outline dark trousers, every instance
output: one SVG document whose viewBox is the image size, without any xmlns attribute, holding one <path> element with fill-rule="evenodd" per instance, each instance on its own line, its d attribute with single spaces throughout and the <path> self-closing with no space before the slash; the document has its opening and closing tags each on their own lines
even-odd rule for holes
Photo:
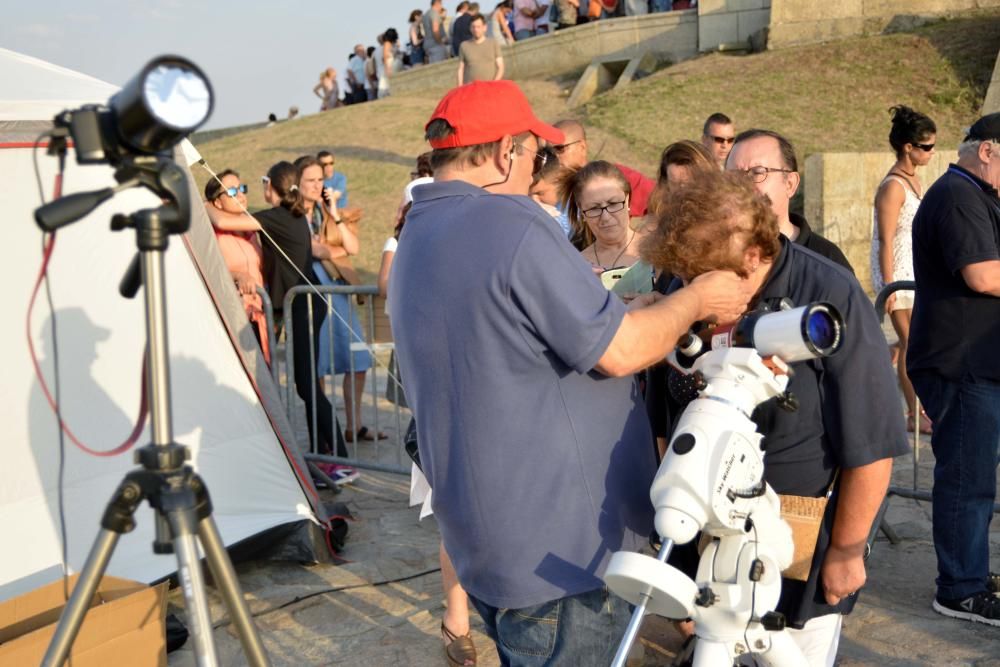
<svg viewBox="0 0 1000 667">
<path fill-rule="evenodd" d="M 986 590 L 990 556 L 989 529 L 996 497 L 997 467 L 1000 462 L 1000 384 L 950 381 L 933 373 L 922 373 L 911 376 L 914 387 L 933 423 L 932 446 L 935 459 L 932 512 L 934 542 L 938 563 L 937 596 L 943 599 L 962 599 Z"/>
<path fill-rule="evenodd" d="M 333 443 L 336 443 L 336 456 L 349 457 L 340 427 L 331 404 L 319 387 L 318 379 L 315 375 L 318 355 L 320 327 L 326 315 L 326 309 L 321 300 L 313 294 L 296 297 L 292 302 L 292 320 L 294 359 L 294 378 L 297 394 L 305 403 L 306 419 L 314 449 L 317 453 L 326 454 L 333 452 Z M 310 320 L 307 299 L 312 300 L 312 333 L 310 333 Z M 313 433 L 313 402 L 315 398 L 315 413 L 317 433 Z"/>
</svg>

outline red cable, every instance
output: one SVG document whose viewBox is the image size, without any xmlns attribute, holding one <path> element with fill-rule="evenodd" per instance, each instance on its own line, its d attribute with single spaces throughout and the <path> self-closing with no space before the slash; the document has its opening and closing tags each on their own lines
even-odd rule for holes
<svg viewBox="0 0 1000 667">
<path fill-rule="evenodd" d="M 146 354 L 143 355 L 143 366 L 139 412 L 136 423 L 129 437 L 120 445 L 110 450 L 102 451 L 92 449 L 80 441 L 65 422 L 59 415 L 57 404 L 52 395 L 42 373 L 34 347 L 31 326 L 33 309 L 42 281 L 46 277 L 48 265 L 54 249 L 56 234 L 52 231 L 45 242 L 43 252 L 43 261 L 31 297 L 27 314 L 26 331 L 29 350 L 37 379 L 53 413 L 57 415 L 60 427 L 77 447 L 86 453 L 94 456 L 105 457 L 115 456 L 125 452 L 135 444 L 143 431 L 148 411 L 146 388 Z M 61 195 L 62 183 L 62 173 L 56 176 L 54 192 L 56 199 Z"/>
</svg>

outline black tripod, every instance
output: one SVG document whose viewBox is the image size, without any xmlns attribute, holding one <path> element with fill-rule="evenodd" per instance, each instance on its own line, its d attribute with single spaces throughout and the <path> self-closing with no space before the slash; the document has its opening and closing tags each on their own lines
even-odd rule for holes
<svg viewBox="0 0 1000 667">
<path fill-rule="evenodd" d="M 160 156 L 125 157 L 118 165 L 114 176 L 121 185 L 101 191 L 68 195 L 36 210 L 35 219 L 43 229 L 51 232 L 80 218 L 122 189 L 143 185 L 165 201 L 159 208 L 142 210 L 130 215 L 115 215 L 112 221 L 112 230 L 135 228 L 139 252 L 122 282 L 120 292 L 130 299 L 141 284 L 145 286 L 145 316 L 147 332 L 146 380 L 149 399 L 152 442 L 136 451 L 135 459 L 141 467 L 127 474 L 113 495 L 102 518 L 100 530 L 42 662 L 46 667 L 59 667 L 65 664 L 91 601 L 121 535 L 135 528 L 134 512 L 144 499 L 155 509 L 156 537 L 152 548 L 156 554 L 175 553 L 179 583 L 182 588 L 198 666 L 217 665 L 210 615 L 197 547 L 198 540 L 240 636 L 244 652 L 251 666 L 270 664 L 244 600 L 235 572 L 211 513 L 211 504 L 205 483 L 185 461 L 191 456 L 188 448 L 173 441 L 166 323 L 164 257 L 170 235 L 186 232 L 190 222 L 190 201 L 186 173 L 171 159 Z"/>
</svg>

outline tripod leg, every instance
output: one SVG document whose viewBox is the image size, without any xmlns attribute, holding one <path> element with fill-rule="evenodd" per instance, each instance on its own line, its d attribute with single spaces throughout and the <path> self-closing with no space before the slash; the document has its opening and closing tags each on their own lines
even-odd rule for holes
<svg viewBox="0 0 1000 667">
<path fill-rule="evenodd" d="M 42 666 L 47 667 L 61 667 L 65 663 L 96 591 L 112 555 L 119 537 L 118 533 L 102 528 L 92 547 L 83 570 L 79 577 L 43 659 Z"/>
<path fill-rule="evenodd" d="M 208 564 L 218 586 L 222 593 L 232 619 L 237 629 L 248 663 L 254 667 L 267 667 L 270 663 L 240 588 L 235 571 L 225 549 L 217 527 L 212 517 L 208 515 L 199 522 L 198 533 Z"/>
<path fill-rule="evenodd" d="M 191 633 L 194 639 L 196 660 L 198 667 L 214 667 L 218 664 L 212 632 L 211 621 L 205 588 L 204 578 L 200 564 L 195 536 L 195 511 L 185 508 L 169 512 L 168 516 L 173 534 L 173 543 L 178 565 L 178 578 L 185 600 L 185 604 Z"/>
</svg>

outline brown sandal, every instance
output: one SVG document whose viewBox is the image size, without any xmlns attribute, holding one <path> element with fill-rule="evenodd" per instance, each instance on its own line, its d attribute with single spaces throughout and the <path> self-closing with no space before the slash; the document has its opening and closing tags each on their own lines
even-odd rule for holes
<svg viewBox="0 0 1000 667">
<path fill-rule="evenodd" d="M 449 667 L 469 667 L 477 664 L 477 656 L 476 649 L 471 636 L 471 630 L 467 635 L 458 636 L 451 632 L 442 621 L 441 626 L 442 635 L 447 641 L 444 647 L 444 651 Z"/>
</svg>

